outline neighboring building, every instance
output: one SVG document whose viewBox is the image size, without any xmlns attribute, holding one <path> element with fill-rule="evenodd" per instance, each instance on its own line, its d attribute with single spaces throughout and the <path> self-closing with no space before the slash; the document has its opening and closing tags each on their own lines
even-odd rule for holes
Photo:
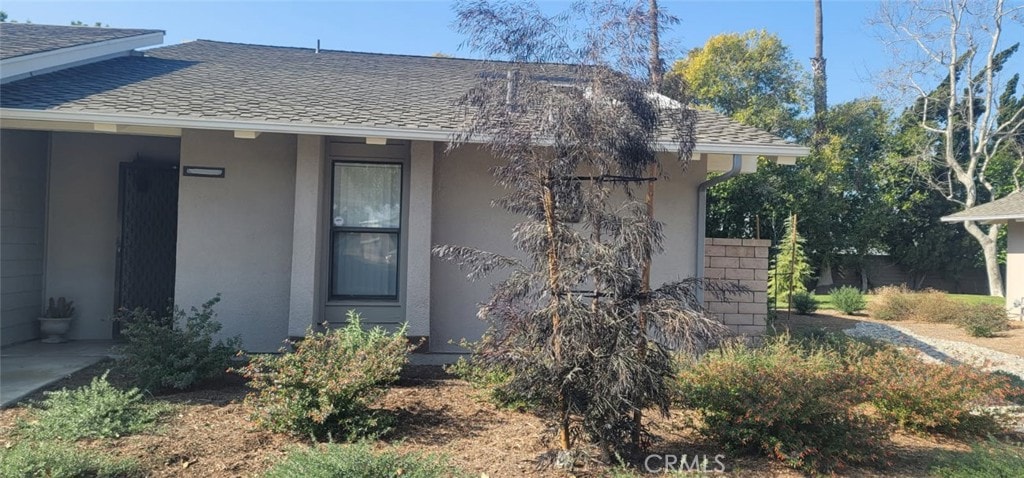
<svg viewBox="0 0 1024 478">
<path fill-rule="evenodd" d="M 975 221 L 985 223 L 998 223 L 1006 225 L 1007 237 L 1007 247 L 1005 277 L 1005 288 L 1006 306 L 1013 317 L 1019 320 L 1024 319 L 1024 193 L 1016 192 L 999 199 L 972 207 L 940 219 L 944 222 L 958 222 Z"/>
<path fill-rule="evenodd" d="M 476 304 L 489 296 L 489 283 L 469 283 L 457 267 L 431 258 L 432 245 L 453 243 L 510 254 L 509 232 L 516 219 L 490 206 L 500 192 L 489 171 L 497 161 L 480 147 L 466 146 L 444 155 L 445 146 L 460 120 L 454 101 L 478 80 L 484 64 L 474 60 L 360 53 L 236 44 L 202 40 L 138 52 L 138 44 L 123 43 L 124 51 L 75 58 L 70 69 L 51 64 L 0 85 L 0 132 L 3 202 L 3 344 L 37 338 L 35 319 L 44 296 L 65 296 L 76 301 L 78 313 L 70 336 L 80 339 L 109 339 L 117 332 L 109 319 L 117 305 L 161 307 L 172 297 L 179 306 L 197 305 L 220 292 L 219 318 L 227 335 L 241 334 L 248 350 L 275 351 L 286 337 L 302 335 L 312 323 L 344 321 L 346 310 L 357 309 L 369 324 L 409 323 L 409 335 L 427 337 L 432 353 L 457 353 L 459 338 L 478 338 L 485 325 L 475 318 Z M 694 276 L 703 270 L 698 237 L 698 186 L 711 171 L 753 172 L 759 154 L 790 164 L 808 150 L 708 111 L 699 114 L 695 160 L 686 171 L 666 163 L 668 178 L 658 190 L 658 218 L 666 223 L 667 251 L 655 262 L 654 281 Z M 0 49 L 6 62 L 8 44 L 31 56 L 34 38 L 44 48 L 85 49 L 97 42 L 87 31 L 139 39 L 161 32 L 0 24 Z M 754 249 L 734 248 L 749 257 L 737 279 L 748 280 L 761 301 L 764 287 Z M 734 329 L 748 333 L 764 329 L 763 314 L 735 314 Z M 727 269 L 733 261 L 715 259 Z M 733 252 L 730 245 L 715 254 Z"/>
</svg>

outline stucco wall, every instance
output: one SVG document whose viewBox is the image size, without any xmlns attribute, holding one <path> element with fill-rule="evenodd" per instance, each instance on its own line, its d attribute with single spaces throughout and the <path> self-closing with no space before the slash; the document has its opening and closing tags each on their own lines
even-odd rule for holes
<svg viewBox="0 0 1024 478">
<path fill-rule="evenodd" d="M 24 341 L 39 337 L 36 320 L 42 308 L 46 186 L 49 134 L 44 132 L 0 130 L 0 206 L 2 213 L 0 220 L 0 301 L 0 344 L 5 345 Z"/>
<path fill-rule="evenodd" d="M 1020 300 L 1024 301 L 1024 223 L 1018 222 L 1008 222 L 1007 240 L 1006 291 L 1006 304 L 1013 319 L 1022 320 L 1022 307 L 1013 307 L 1015 301 Z"/>
<path fill-rule="evenodd" d="M 512 227 L 523 218 L 511 215 L 499 208 L 491 207 L 491 202 L 505 192 L 495 184 L 490 169 L 498 164 L 490 154 L 476 147 L 466 146 L 437 159 L 434 166 L 433 217 L 433 243 L 469 246 L 502 254 L 514 254 L 510 238 Z M 656 257 L 652 274 L 652 283 L 656 285 L 666 281 L 694 276 L 696 244 L 694 240 L 696 228 L 696 186 L 706 175 L 706 164 L 699 161 L 691 162 L 686 172 L 667 156 L 663 161 L 668 178 L 657 182 L 655 216 L 664 223 L 665 252 Z M 456 344 L 460 339 L 477 340 L 486 328 L 485 323 L 476 318 L 477 304 L 489 297 L 491 284 L 503 276 L 499 275 L 471 284 L 457 266 L 435 258 L 431 270 L 431 352 L 466 352 Z"/>
<path fill-rule="evenodd" d="M 179 154 L 178 138 L 165 138 L 103 134 L 53 132 L 52 137 L 47 228 L 45 296 L 64 296 L 75 301 L 76 317 L 68 337 L 74 339 L 109 339 L 113 333 L 110 318 L 113 313 L 116 249 L 119 228 L 117 207 L 118 201 L 119 163 L 132 161 L 141 157 L 149 160 L 176 162 Z"/>
<path fill-rule="evenodd" d="M 184 130 L 181 140 L 181 166 L 225 167 L 225 178 L 180 177 L 176 289 L 176 303 L 184 308 L 199 304 L 219 293 L 223 295 L 217 310 L 225 336 L 241 335 L 244 347 L 251 351 L 274 351 L 280 347 L 287 334 L 291 272 L 297 138 L 291 135 L 264 134 L 255 139 L 235 139 L 231 132 Z"/>
</svg>

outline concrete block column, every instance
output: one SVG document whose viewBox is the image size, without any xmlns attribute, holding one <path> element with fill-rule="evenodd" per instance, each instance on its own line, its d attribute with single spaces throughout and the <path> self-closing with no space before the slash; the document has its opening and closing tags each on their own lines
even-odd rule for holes
<svg viewBox="0 0 1024 478">
<path fill-rule="evenodd" d="M 749 293 L 736 294 L 723 300 L 705 295 L 705 304 L 710 311 L 717 316 L 736 333 L 746 335 L 760 335 L 765 332 L 767 315 L 767 284 L 769 264 L 768 253 L 771 242 L 767 240 L 720 238 L 707 238 L 705 245 L 705 278 L 736 283 L 748 287 Z"/>
</svg>

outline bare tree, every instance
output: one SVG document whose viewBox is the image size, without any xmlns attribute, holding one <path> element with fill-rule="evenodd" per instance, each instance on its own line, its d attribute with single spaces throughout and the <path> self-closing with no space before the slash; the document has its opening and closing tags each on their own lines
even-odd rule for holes
<svg viewBox="0 0 1024 478">
<path fill-rule="evenodd" d="M 914 98 L 915 106 L 910 110 L 921 133 L 917 138 L 916 153 L 910 158 L 922 172 L 920 176 L 949 200 L 966 209 L 998 198 L 1007 184 L 998 184 L 990 168 L 998 155 L 1005 152 L 1024 129 L 1024 110 L 1017 104 L 1001 105 L 999 73 L 1006 59 L 1017 50 L 1016 44 L 1007 48 L 1003 44 L 1003 26 L 1010 22 L 1021 22 L 1021 4 L 1009 6 L 1002 0 L 982 2 L 971 0 L 914 0 L 883 3 L 875 22 L 883 31 L 883 38 L 896 60 L 892 71 L 885 77 L 889 87 Z M 991 295 L 1003 296 L 1004 288 L 997 255 L 1000 224 L 985 225 L 974 221 L 966 221 L 963 226 L 982 248 Z M 1019 172 L 1024 157 L 1016 150 L 1013 169 Z M 1009 190 L 1020 191 L 1019 185 L 1014 184 Z M 1016 111 L 1000 111 L 1005 105 Z M 1014 183 L 1011 177 L 1002 180 Z"/>
<path fill-rule="evenodd" d="M 556 464 L 573 463 L 581 437 L 591 439 L 606 458 L 642 448 L 647 436 L 640 412 L 652 408 L 667 414 L 675 352 L 698 353 L 721 338 L 725 327 L 703 310 L 696 298 L 697 287 L 715 296 L 740 292 L 738 287 L 689 279 L 654 286 L 650 285 L 650 258 L 662 251 L 662 224 L 653 218 L 653 182 L 663 177 L 659 154 L 669 142 L 675 157 L 686 165 L 693 147 L 695 114 L 683 105 L 656 94 L 651 32 L 657 30 L 659 12 L 648 11 L 646 2 L 629 5 L 579 2 L 570 9 L 572 15 L 546 16 L 534 5 L 511 1 L 458 3 L 458 29 L 468 36 L 467 44 L 497 61 L 486 66 L 479 83 L 463 99 L 467 122 L 449 147 L 480 140 L 500 162 L 492 173 L 507 193 L 494 203 L 523 219 L 510 234 L 519 257 L 508 257 L 456 245 L 437 245 L 434 254 L 457 263 L 475 280 L 499 269 L 509 274 L 493 286 L 493 295 L 481 305 L 479 316 L 491 326 L 475 358 L 513 373 L 507 389 L 542 405 L 539 413 L 549 419 L 557 439 Z"/>
</svg>

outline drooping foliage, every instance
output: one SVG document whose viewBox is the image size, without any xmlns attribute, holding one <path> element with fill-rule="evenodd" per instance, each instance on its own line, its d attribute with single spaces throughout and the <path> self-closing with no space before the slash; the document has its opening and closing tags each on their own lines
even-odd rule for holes
<svg viewBox="0 0 1024 478">
<path fill-rule="evenodd" d="M 703 311 L 695 297 L 699 286 L 712 295 L 738 291 L 734 287 L 688 279 L 657 285 L 650 284 L 650 258 L 662 251 L 663 231 L 653 212 L 654 181 L 665 177 L 665 168 L 684 168 L 693 146 L 694 116 L 690 110 L 651 91 L 643 65 L 649 54 L 645 40 L 651 31 L 646 3 L 628 6 L 579 2 L 570 9 L 577 23 L 567 23 L 567 16 L 546 16 L 533 4 L 478 1 L 458 4 L 458 29 L 469 37 L 466 43 L 489 58 L 506 61 L 491 63 L 474 88 L 465 95 L 466 123 L 450 147 L 481 140 L 500 163 L 493 171 L 496 182 L 507 192 L 493 203 L 522 219 L 510 233 L 517 255 L 509 257 L 457 245 L 437 246 L 434 254 L 459 264 L 471 279 L 480 279 L 500 269 L 503 273 L 477 315 L 490 324 L 488 335 L 477 350 L 477 358 L 511 372 L 507 389 L 542 407 L 538 412 L 551 421 L 561 451 L 576 449 L 580 439 L 592 439 L 606 455 L 641 447 L 646 439 L 639 411 L 650 408 L 668 412 L 670 380 L 674 372 L 673 351 L 699 353 L 722 336 L 725 328 Z M 555 453 L 562 464 L 575 454 Z M 573 25 L 588 25 L 582 32 Z"/>
<path fill-rule="evenodd" d="M 768 296 L 774 300 L 786 300 L 794 294 L 807 292 L 805 282 L 811 278 L 812 270 L 804 251 L 804 239 L 796 229 L 797 225 L 796 215 L 786 218 L 784 239 L 780 244 L 769 271 L 768 288 Z"/>
</svg>

